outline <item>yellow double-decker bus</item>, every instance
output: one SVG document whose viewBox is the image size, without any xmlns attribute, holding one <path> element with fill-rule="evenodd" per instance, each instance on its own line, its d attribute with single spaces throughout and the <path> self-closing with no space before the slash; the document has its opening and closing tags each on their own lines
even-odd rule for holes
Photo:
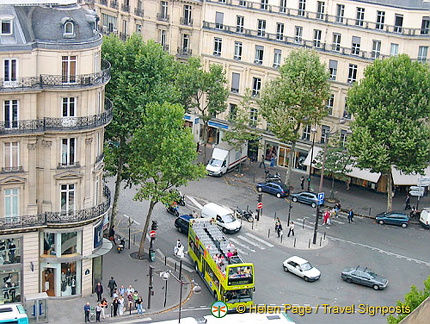
<svg viewBox="0 0 430 324">
<path fill-rule="evenodd" d="M 226 237 L 212 219 L 206 218 L 200 218 L 191 221 L 188 234 L 189 255 L 193 261 L 196 270 L 200 275 L 212 293 L 215 299 L 226 303 L 230 311 L 235 310 L 238 305 L 248 308 L 253 303 L 254 281 L 255 276 L 254 271 L 254 265 L 251 263 L 245 263 L 237 252 L 235 247 Z"/>
</svg>

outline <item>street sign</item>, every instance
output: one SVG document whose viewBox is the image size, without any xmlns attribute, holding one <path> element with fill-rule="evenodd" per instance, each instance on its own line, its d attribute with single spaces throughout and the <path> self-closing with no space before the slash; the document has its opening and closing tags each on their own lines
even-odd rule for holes
<svg viewBox="0 0 430 324">
<path fill-rule="evenodd" d="M 261 203 L 260 201 L 257 205 L 257 209 L 262 209 L 263 205 L 262 201 Z"/>
<path fill-rule="evenodd" d="M 424 195 L 424 191 L 409 191 L 409 194 L 412 196 L 418 196 L 422 197 Z"/>
<path fill-rule="evenodd" d="M 418 185 L 421 186 L 429 186 L 430 184 L 430 177 L 423 177 L 418 180 Z"/>
<path fill-rule="evenodd" d="M 156 236 L 156 231 L 155 230 L 151 230 L 149 233 L 150 238 L 155 238 Z"/>
<path fill-rule="evenodd" d="M 424 192 L 424 187 L 416 186 L 411 186 L 410 189 L 410 191 L 415 191 Z"/>
<path fill-rule="evenodd" d="M 324 203 L 324 192 L 320 192 L 322 193 L 318 193 L 318 205 L 323 205 Z"/>
</svg>

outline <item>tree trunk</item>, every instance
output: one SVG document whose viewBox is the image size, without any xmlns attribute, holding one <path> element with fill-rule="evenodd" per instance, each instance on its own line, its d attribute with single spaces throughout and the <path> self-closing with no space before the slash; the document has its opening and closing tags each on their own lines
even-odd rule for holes
<svg viewBox="0 0 430 324">
<path fill-rule="evenodd" d="M 208 137 L 208 122 L 206 121 L 204 121 L 203 134 L 203 164 L 206 165 L 207 163 L 207 153 L 206 153 Z"/>
<path fill-rule="evenodd" d="M 291 186 L 291 178 L 293 163 L 293 159 L 295 151 L 296 141 L 293 141 L 291 147 L 289 154 L 289 158 L 287 171 L 286 174 L 285 184 L 289 187 Z"/>
<path fill-rule="evenodd" d="M 153 210 L 154 207 L 157 202 L 152 200 L 150 202 L 149 209 L 147 214 L 146 219 L 144 226 L 140 243 L 138 253 L 138 258 L 141 259 L 143 258 L 144 254 L 144 248 L 146 240 L 146 235 L 148 231 L 149 225 Z"/>
<path fill-rule="evenodd" d="M 123 167 L 123 159 L 121 155 L 120 156 L 118 160 L 118 168 L 115 183 L 115 190 L 113 198 L 112 208 L 112 212 L 110 222 L 110 227 L 111 229 L 114 224 L 114 223 L 118 210 L 118 206 L 119 196 L 121 188 L 122 179 Z"/>
<path fill-rule="evenodd" d="M 392 189 L 393 188 L 392 181 L 392 175 L 391 168 L 389 168 L 389 170 L 386 176 L 387 176 L 387 212 L 391 212 L 392 210 Z"/>
</svg>

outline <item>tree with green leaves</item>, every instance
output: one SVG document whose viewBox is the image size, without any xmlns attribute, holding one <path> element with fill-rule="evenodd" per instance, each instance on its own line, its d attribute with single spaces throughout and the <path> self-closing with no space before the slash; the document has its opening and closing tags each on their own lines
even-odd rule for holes
<svg viewBox="0 0 430 324">
<path fill-rule="evenodd" d="M 230 112 L 228 119 L 229 121 L 229 129 L 224 132 L 223 139 L 230 145 L 236 149 L 242 148 L 245 143 L 256 143 L 261 136 L 261 130 L 256 126 L 259 124 L 257 112 L 252 110 L 252 107 L 255 106 L 255 99 L 251 97 L 249 89 L 244 97 L 234 111 Z M 250 115 L 254 112 L 254 115 Z"/>
<path fill-rule="evenodd" d="M 184 127 L 183 116 L 184 111 L 182 106 L 176 104 L 162 103 L 150 103 L 145 108 L 145 113 L 142 118 L 140 128 L 135 131 L 130 143 L 130 148 L 133 153 L 128 160 L 130 171 L 130 183 L 139 187 L 134 199 L 139 201 L 148 200 L 149 206 L 143 230 L 137 257 L 142 258 L 148 229 L 154 206 L 159 202 L 166 204 L 171 202 L 178 197 L 176 193 L 169 190 L 186 184 L 189 180 L 194 180 L 204 176 L 205 170 L 203 165 L 195 164 L 197 155 L 192 133 L 189 128 Z"/>
<path fill-rule="evenodd" d="M 324 162 L 324 171 L 330 175 L 332 179 L 331 192 L 329 198 L 332 199 L 334 198 L 334 192 L 335 178 L 343 179 L 347 173 L 351 171 L 350 165 L 351 163 L 351 157 L 347 150 L 341 144 L 340 138 L 330 139 L 330 142 L 324 144 L 325 146 L 323 151 L 320 151 L 317 155 L 315 159 L 317 161 L 315 165 L 317 168 L 321 169 Z M 324 151 L 325 149 L 325 161 L 324 158 Z M 325 140 L 328 141 L 328 138 Z"/>
<path fill-rule="evenodd" d="M 415 309 L 426 299 L 430 296 L 430 276 L 424 282 L 424 289 L 420 290 L 414 285 L 412 285 L 410 291 L 405 294 L 404 302 L 398 300 L 396 304 L 402 312 L 396 316 L 390 315 L 386 318 L 389 324 L 395 324 L 399 323 Z"/>
<path fill-rule="evenodd" d="M 354 119 L 351 123 L 352 135 L 348 137 L 347 147 L 357 166 L 362 169 L 367 168 L 374 172 L 380 172 L 387 180 L 387 211 L 392 211 L 392 191 L 393 187 L 392 174 L 392 166 L 407 174 L 415 172 L 422 174 L 424 169 L 429 165 L 430 139 L 429 123 L 430 105 L 430 65 L 411 60 L 407 55 L 403 54 L 398 56 L 383 60 L 377 60 L 366 68 L 364 72 L 364 78 L 354 85 L 348 92 L 348 112 L 353 113 Z"/>
<path fill-rule="evenodd" d="M 293 50 L 286 59 L 284 64 L 279 69 L 280 75 L 275 79 L 270 82 L 262 89 L 259 101 L 262 115 L 268 123 L 270 131 L 280 140 L 285 143 L 291 143 L 291 148 L 289 154 L 289 160 L 285 183 L 290 186 L 291 181 L 292 163 L 295 152 L 295 145 L 300 136 L 299 131 L 304 126 L 313 125 L 317 125 L 327 114 L 326 102 L 329 97 L 329 75 L 325 64 L 321 63 L 319 56 L 315 51 L 306 49 Z"/>
<path fill-rule="evenodd" d="M 225 111 L 227 107 L 226 103 L 229 93 L 226 85 L 227 81 L 222 66 L 218 64 L 211 64 L 206 72 L 202 66 L 200 59 L 196 57 L 190 57 L 186 63 L 180 65 L 179 71 L 179 77 L 177 81 L 178 86 L 181 92 L 181 102 L 187 110 L 197 113 L 203 122 L 203 143 L 204 147 L 203 154 L 204 161 L 206 161 L 206 146 L 208 139 L 208 125 L 211 118 L 217 114 Z"/>
<path fill-rule="evenodd" d="M 177 64 L 172 56 L 165 52 L 161 46 L 152 41 L 144 42 L 140 36 L 134 34 L 124 42 L 112 34 L 104 38 L 102 49 L 102 56 L 111 63 L 111 79 L 106 88 L 106 97 L 113 101 L 113 119 L 106 129 L 105 138 L 105 168 L 108 176 L 115 176 L 115 192 L 113 198 L 113 210 L 110 224 L 113 226 L 118 207 L 118 199 L 122 183 L 130 179 L 130 171 L 127 159 L 133 154 L 129 145 L 129 140 L 135 131 L 142 126 L 142 116 L 145 112 L 144 108 L 148 103 L 155 102 L 161 103 L 166 102 L 178 102 L 180 97 L 175 82 L 177 75 Z"/>
</svg>

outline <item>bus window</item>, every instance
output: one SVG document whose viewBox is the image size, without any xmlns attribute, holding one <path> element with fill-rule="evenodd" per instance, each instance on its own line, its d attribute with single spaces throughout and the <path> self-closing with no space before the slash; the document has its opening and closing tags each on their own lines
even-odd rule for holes
<svg viewBox="0 0 430 324">
<path fill-rule="evenodd" d="M 252 268 L 249 266 L 231 266 L 229 267 L 228 276 L 228 285 L 246 284 L 249 283 L 249 284 L 253 282 L 253 277 Z"/>
<path fill-rule="evenodd" d="M 227 301 L 230 303 L 243 303 L 247 302 L 252 301 L 252 299 L 253 289 L 241 289 L 237 290 L 229 290 L 224 292 L 224 296 L 226 302 Z"/>
</svg>

